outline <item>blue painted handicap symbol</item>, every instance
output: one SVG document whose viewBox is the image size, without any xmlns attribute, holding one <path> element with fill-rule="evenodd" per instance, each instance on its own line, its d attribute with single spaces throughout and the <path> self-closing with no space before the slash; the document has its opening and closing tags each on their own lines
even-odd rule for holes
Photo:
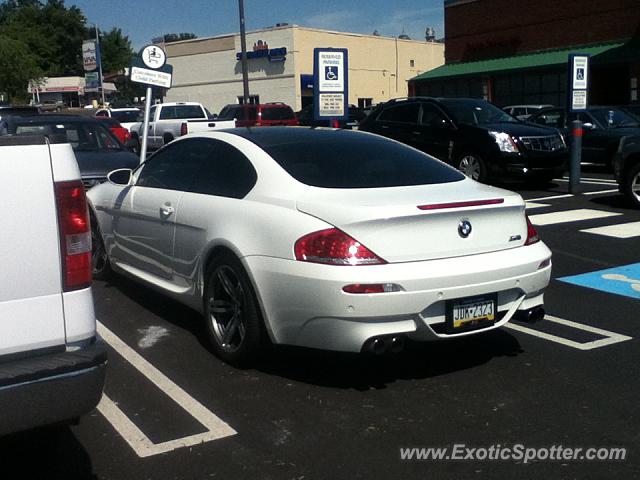
<svg viewBox="0 0 640 480">
<path fill-rule="evenodd" d="M 325 80 L 328 80 L 333 81 L 338 80 L 338 67 L 336 66 L 325 66 Z"/>
<path fill-rule="evenodd" d="M 558 280 L 572 284 L 638 299 L 640 299 L 640 263 L 633 264 L 574 276 L 559 278 Z"/>
</svg>

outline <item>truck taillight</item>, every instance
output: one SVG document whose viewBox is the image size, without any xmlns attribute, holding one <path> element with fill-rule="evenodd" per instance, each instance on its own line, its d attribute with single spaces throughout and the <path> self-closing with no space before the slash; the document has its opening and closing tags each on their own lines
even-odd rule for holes
<svg viewBox="0 0 640 480">
<path fill-rule="evenodd" d="M 180 135 L 182 136 L 186 135 L 188 130 L 187 126 L 187 122 L 182 122 L 181 126 Z"/>
<path fill-rule="evenodd" d="M 55 188 L 60 236 L 63 291 L 72 291 L 90 287 L 92 280 L 91 247 L 91 234 L 87 203 L 84 187 L 80 180 L 60 182 L 55 183 Z"/>
</svg>

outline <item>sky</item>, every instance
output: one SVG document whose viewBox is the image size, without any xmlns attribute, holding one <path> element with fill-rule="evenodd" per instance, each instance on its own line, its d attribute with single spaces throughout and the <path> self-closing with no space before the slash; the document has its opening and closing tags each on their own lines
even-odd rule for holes
<svg viewBox="0 0 640 480">
<path fill-rule="evenodd" d="M 302 26 L 356 33 L 371 34 L 375 29 L 383 36 L 397 36 L 404 32 L 413 39 L 424 40 L 426 26 L 435 28 L 437 38 L 443 37 L 444 0 L 370 0 L 366 1 L 344 0 L 244 0 L 246 31 L 257 30 L 280 23 L 296 24 Z M 106 0 L 66 0 L 64 4 L 78 6 L 86 17 L 88 25 L 97 23 L 103 32 L 117 26 L 127 36 L 136 50 L 150 43 L 152 38 L 168 33 L 188 32 L 203 37 L 239 32 L 238 0 Z"/>
</svg>

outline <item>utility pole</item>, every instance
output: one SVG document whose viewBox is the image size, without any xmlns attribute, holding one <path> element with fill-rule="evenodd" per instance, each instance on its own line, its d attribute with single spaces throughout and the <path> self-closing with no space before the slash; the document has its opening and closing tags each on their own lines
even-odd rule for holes
<svg viewBox="0 0 640 480">
<path fill-rule="evenodd" d="M 94 24 L 95 29 L 96 41 L 96 56 L 98 60 L 99 78 L 102 103 L 102 107 L 105 108 L 105 103 L 104 86 L 102 72 L 102 66 L 101 62 L 102 62 L 100 51 L 100 45 L 97 24 Z"/>
<path fill-rule="evenodd" d="M 241 58 L 243 82 L 243 103 L 248 105 L 249 101 L 249 93 L 248 70 L 247 62 L 246 39 L 245 23 L 244 10 L 244 0 L 239 0 L 239 10 L 240 26 L 241 48 Z"/>
</svg>

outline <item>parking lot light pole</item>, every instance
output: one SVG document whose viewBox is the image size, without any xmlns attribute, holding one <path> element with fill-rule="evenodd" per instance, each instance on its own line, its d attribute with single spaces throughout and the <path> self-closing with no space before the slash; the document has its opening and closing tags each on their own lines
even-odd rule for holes
<svg viewBox="0 0 640 480">
<path fill-rule="evenodd" d="M 244 16 L 244 0 L 239 0 L 239 10 L 240 26 L 241 48 L 241 63 L 242 67 L 243 89 L 243 103 L 248 105 L 249 101 L 249 94 L 248 71 L 247 61 L 246 42 L 245 17 Z"/>
<path fill-rule="evenodd" d="M 571 123 L 571 149 L 570 170 L 569 193 L 580 193 L 581 160 L 583 127 L 581 120 L 576 120 Z"/>
</svg>

